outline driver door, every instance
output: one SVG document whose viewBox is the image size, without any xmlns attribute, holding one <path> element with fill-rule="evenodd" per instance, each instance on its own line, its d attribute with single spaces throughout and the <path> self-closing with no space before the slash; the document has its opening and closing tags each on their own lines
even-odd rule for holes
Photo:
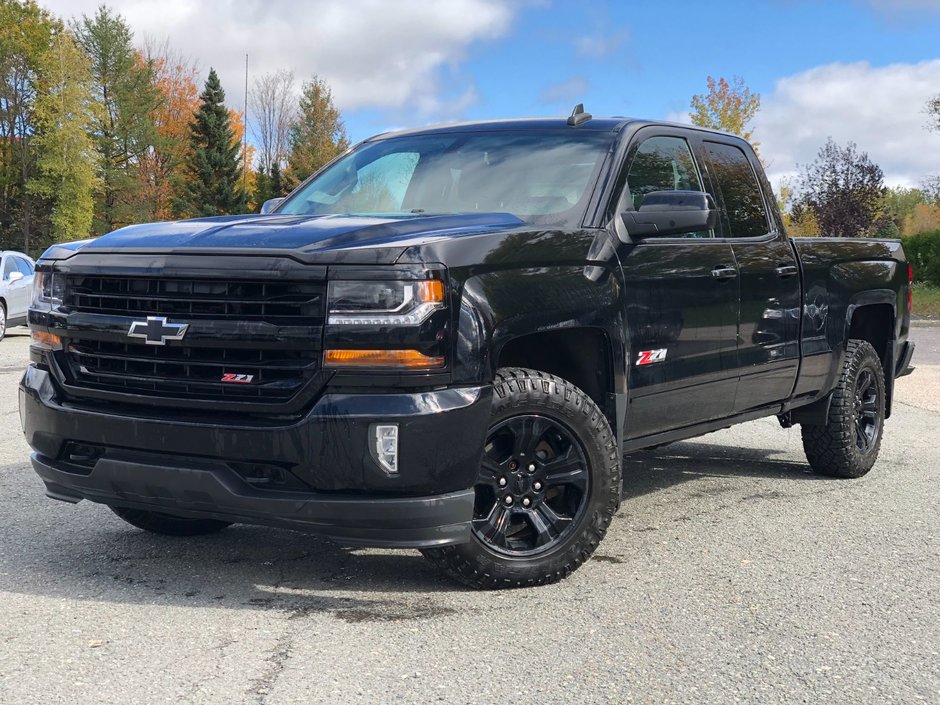
<svg viewBox="0 0 940 705">
<path fill-rule="evenodd" d="M 728 416 L 732 413 L 737 382 L 737 326 L 739 299 L 737 268 L 731 243 L 716 239 L 714 231 L 710 230 L 666 237 L 620 238 L 619 254 L 624 276 L 629 336 L 629 409 L 626 419 L 625 435 L 632 439 Z M 690 142 L 693 137 L 680 130 L 656 127 L 640 131 L 627 155 L 627 174 L 618 212 L 638 209 L 647 193 L 668 190 L 706 191 Z"/>
</svg>

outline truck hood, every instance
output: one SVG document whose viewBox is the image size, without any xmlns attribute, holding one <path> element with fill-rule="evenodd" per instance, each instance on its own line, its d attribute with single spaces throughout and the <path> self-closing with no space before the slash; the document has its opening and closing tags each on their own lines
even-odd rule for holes
<svg viewBox="0 0 940 705">
<path fill-rule="evenodd" d="M 518 217 L 504 213 L 479 214 L 376 216 L 323 215 L 319 216 L 270 215 L 229 216 L 128 226 L 94 240 L 53 246 L 42 259 L 64 259 L 76 253 L 170 253 L 191 254 L 236 250 L 256 252 L 288 251 L 304 259 L 316 253 L 318 261 L 358 263 L 393 263 L 407 248 L 441 239 L 516 229 L 525 224 Z"/>
</svg>

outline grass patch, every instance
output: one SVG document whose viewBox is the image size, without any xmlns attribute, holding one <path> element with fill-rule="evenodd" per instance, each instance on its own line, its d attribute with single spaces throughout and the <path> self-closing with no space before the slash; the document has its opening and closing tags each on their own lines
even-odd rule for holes
<svg viewBox="0 0 940 705">
<path fill-rule="evenodd" d="M 913 297 L 913 313 L 917 317 L 940 318 L 940 288 L 932 287 L 921 284 L 917 284 L 914 288 Z"/>
</svg>

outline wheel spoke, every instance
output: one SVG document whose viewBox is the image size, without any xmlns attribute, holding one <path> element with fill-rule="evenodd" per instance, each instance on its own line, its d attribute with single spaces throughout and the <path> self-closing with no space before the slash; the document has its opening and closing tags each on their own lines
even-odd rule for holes
<svg viewBox="0 0 940 705">
<path fill-rule="evenodd" d="M 484 454 L 481 464 L 478 476 L 478 484 L 484 484 L 498 487 L 498 480 L 503 475 L 503 471 L 498 462 L 489 456 Z"/>
<path fill-rule="evenodd" d="M 860 420 L 856 419 L 855 424 L 855 428 L 857 444 L 860 449 L 864 450 L 868 443 L 868 439 L 864 429 L 861 424 Z"/>
<path fill-rule="evenodd" d="M 510 522 L 511 511 L 500 504 L 495 503 L 489 514 L 483 518 L 476 518 L 472 521 L 475 530 L 488 542 L 501 547 L 506 547 L 506 532 L 509 526 Z"/>
<path fill-rule="evenodd" d="M 583 459 L 573 445 L 565 454 L 545 464 L 545 481 L 549 486 L 562 485 L 574 485 L 583 490 L 586 486 L 588 475 Z"/>
<path fill-rule="evenodd" d="M 517 456 L 521 455 L 534 456 L 535 449 L 548 427 L 548 425 L 543 419 L 536 417 L 521 417 L 510 427 L 514 435 L 513 454 Z"/>
<path fill-rule="evenodd" d="M 550 521 L 545 516 L 542 512 L 542 506 L 537 509 L 527 514 L 527 518 L 535 533 L 535 546 L 541 546 L 546 545 L 556 538 L 558 534 Z"/>
<path fill-rule="evenodd" d="M 856 388 L 856 395 L 859 399 L 863 398 L 865 393 L 873 383 L 873 377 L 870 371 L 866 370 L 860 375 Z"/>
</svg>

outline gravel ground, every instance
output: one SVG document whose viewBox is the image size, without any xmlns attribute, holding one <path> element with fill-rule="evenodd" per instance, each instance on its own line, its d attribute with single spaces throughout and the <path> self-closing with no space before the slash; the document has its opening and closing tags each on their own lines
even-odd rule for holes
<svg viewBox="0 0 940 705">
<path fill-rule="evenodd" d="M 47 500 L 29 466 L 17 416 L 15 388 L 26 357 L 27 335 L 17 328 L 0 348 L 0 703 L 222 703 L 632 703 L 895 703 L 940 702 L 940 454 L 937 450 L 940 389 L 940 328 L 916 328 L 918 372 L 898 383 L 899 400 L 874 471 L 859 481 L 827 480 L 808 474 L 796 429 L 781 430 L 772 418 L 632 456 L 626 461 L 628 498 L 594 559 L 562 584 L 536 589 L 494 593 L 467 592 L 443 580 L 414 552 L 347 550 L 292 532 L 238 526 L 211 537 L 179 540 L 151 536 L 125 525 L 104 508 L 84 502 L 76 507 Z"/>
</svg>

